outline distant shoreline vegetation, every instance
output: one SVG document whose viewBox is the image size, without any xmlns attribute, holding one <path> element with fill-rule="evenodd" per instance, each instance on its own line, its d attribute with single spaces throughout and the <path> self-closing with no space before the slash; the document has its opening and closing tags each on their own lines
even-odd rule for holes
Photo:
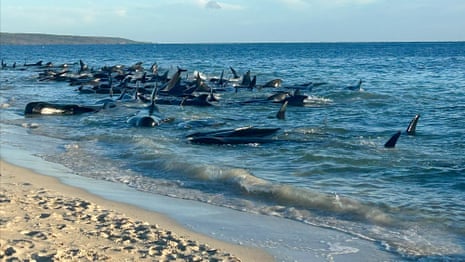
<svg viewBox="0 0 465 262">
<path fill-rule="evenodd" d="M 74 45 L 97 44 L 111 44 L 113 45 L 118 44 L 122 45 L 131 44 L 147 44 L 144 42 L 140 42 L 123 38 L 115 37 L 108 37 L 86 36 L 62 35 L 47 34 L 31 33 L 8 33 L 0 32 L 0 45 Z"/>
<path fill-rule="evenodd" d="M 369 41 L 353 42 L 349 41 L 333 42 L 327 42 L 323 41 L 319 42 L 291 41 L 268 41 L 234 42 L 143 42 L 117 37 L 84 36 L 47 34 L 35 33 L 12 33 L 0 32 L 0 45 L 96 45 L 118 45 L 141 44 L 182 45 L 197 45 L 236 44 L 380 44 L 391 43 L 406 44 L 449 43 L 453 44 L 458 43 L 465 43 L 465 41 L 456 40 L 446 41 L 448 40 L 440 41 Z"/>
</svg>

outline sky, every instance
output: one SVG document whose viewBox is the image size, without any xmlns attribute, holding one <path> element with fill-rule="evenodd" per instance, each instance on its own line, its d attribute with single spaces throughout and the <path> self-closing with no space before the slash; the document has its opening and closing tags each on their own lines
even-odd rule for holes
<svg viewBox="0 0 465 262">
<path fill-rule="evenodd" d="M 216 0 L 91 0 L 68 1 L 62 0 L 0 0 L 0 31 L 12 33 L 44 33 L 66 35 L 99 36 L 121 37 L 139 41 L 158 43 L 194 43 L 267 42 L 340 42 L 419 41 L 465 41 L 465 0 Z"/>
</svg>

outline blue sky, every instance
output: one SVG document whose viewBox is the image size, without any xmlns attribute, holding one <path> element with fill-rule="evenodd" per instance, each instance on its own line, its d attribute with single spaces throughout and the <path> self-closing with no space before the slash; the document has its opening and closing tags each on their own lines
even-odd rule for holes
<svg viewBox="0 0 465 262">
<path fill-rule="evenodd" d="M 2 32 L 44 33 L 74 35 L 122 37 L 140 41 L 168 43 L 217 42 L 328 42 L 401 41 L 465 41 L 465 0 L 233 0 L 135 0 L 131 1 L 115 0 L 101 0 L 97 1 L 83 0 L 75 1 L 53 0 L 1 0 L 0 28 Z"/>
</svg>

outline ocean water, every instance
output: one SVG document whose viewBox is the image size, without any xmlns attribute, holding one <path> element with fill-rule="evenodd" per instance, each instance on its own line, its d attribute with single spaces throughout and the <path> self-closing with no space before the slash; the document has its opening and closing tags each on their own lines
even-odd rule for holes
<svg viewBox="0 0 465 262">
<path fill-rule="evenodd" d="M 383 249 L 406 259 L 421 260 L 464 260 L 465 254 L 465 42 L 443 43 L 335 43 L 185 44 L 53 46 L 1 46 L 1 57 L 8 66 L 0 71 L 1 142 L 30 151 L 47 161 L 59 163 L 71 169 L 76 175 L 122 183 L 145 192 L 198 201 L 248 212 L 280 217 L 341 231 L 375 242 Z M 43 68 L 21 66 L 41 60 L 57 65 L 67 63 L 73 71 L 78 71 L 80 58 L 95 70 L 104 66 L 123 65 L 130 66 L 140 61 L 147 70 L 155 61 L 163 72 L 169 69 L 172 76 L 177 66 L 187 69 L 190 76 L 199 71 L 209 77 L 219 76 L 222 70 L 230 78 L 230 65 L 242 74 L 249 70 L 259 85 L 276 78 L 283 79 L 283 87 L 219 92 L 220 100 L 214 107 L 158 105 L 161 114 L 176 120 L 153 128 L 140 128 L 129 125 L 126 120 L 147 105 L 140 102 L 124 102 L 113 108 L 94 113 L 69 116 L 24 116 L 24 108 L 28 102 L 37 101 L 82 104 L 90 104 L 109 96 L 104 94 L 81 94 L 67 82 L 39 81 L 39 74 Z M 237 145 L 212 145 L 192 144 L 185 137 L 191 133 L 244 126 L 281 128 L 272 138 L 274 142 Z M 280 105 L 269 102 L 259 102 L 275 92 L 307 82 L 319 83 L 300 92 L 309 96 L 306 106 L 288 106 L 285 121 L 275 117 Z M 415 136 L 402 134 L 395 148 L 386 149 L 382 146 L 396 131 L 405 131 L 410 120 L 417 114 L 421 115 Z M 363 79 L 362 90 L 353 92 L 346 87 L 355 84 Z M 18 135 L 13 131 L 19 128 L 27 131 L 27 136 Z"/>
</svg>

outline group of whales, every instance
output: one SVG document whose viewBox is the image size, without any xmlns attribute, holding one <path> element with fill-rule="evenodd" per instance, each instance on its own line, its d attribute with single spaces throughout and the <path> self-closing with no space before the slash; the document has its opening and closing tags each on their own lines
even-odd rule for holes
<svg viewBox="0 0 465 262">
<path fill-rule="evenodd" d="M 275 103 L 280 103 L 281 107 L 275 116 L 279 119 L 285 119 L 286 106 L 303 106 L 308 96 L 302 94 L 302 90 L 311 91 L 312 87 L 327 84 L 323 82 L 319 83 L 312 82 L 284 87 L 282 79 L 274 79 L 262 85 L 257 85 L 257 76 L 251 76 L 250 70 L 241 76 L 234 68 L 230 66 L 231 76 L 226 78 L 223 70 L 219 77 L 208 77 L 194 70 L 194 77 L 189 77 L 187 70 L 178 67 L 175 73 L 170 78 L 168 69 L 161 75 L 157 63 L 152 64 L 149 70 L 144 69 L 141 61 L 129 67 L 120 65 L 106 66 L 96 70 L 90 68 L 80 59 L 77 72 L 72 72 L 73 64 L 64 64 L 56 66 L 49 62 L 45 64 L 41 61 L 30 64 L 24 63 L 22 69 L 32 67 L 39 69 L 39 81 L 66 81 L 72 86 L 78 86 L 76 91 L 82 94 L 108 94 L 109 98 L 100 100 L 90 105 L 52 103 L 41 101 L 28 103 L 25 108 L 24 115 L 71 115 L 94 112 L 115 107 L 120 103 L 131 101 L 141 101 L 149 105 L 137 114 L 128 118 L 127 123 L 137 127 L 154 127 L 164 123 L 173 121 L 172 117 L 163 117 L 158 109 L 157 105 L 164 104 L 187 106 L 213 106 L 218 100 L 217 93 L 232 90 L 236 92 L 241 89 L 253 90 L 255 88 L 272 88 L 280 90 L 263 100 Z M 191 143 L 212 144 L 232 144 L 265 143 L 274 141 L 268 137 L 277 132 L 281 128 L 259 128 L 249 126 L 238 128 L 195 133 L 186 136 Z M 409 135 L 414 135 L 420 115 L 416 114 L 410 123 L 405 133 Z M 387 148 L 394 148 L 402 132 L 398 131 L 383 146 Z M 360 91 L 362 83 L 361 78 L 356 85 L 345 87 L 352 91 Z M 2 60 L 2 70 L 8 67 Z M 20 68 L 14 63 L 12 68 Z M 258 101 L 247 101 L 243 103 L 252 103 Z M 118 98 L 114 98 L 114 94 L 119 94 Z"/>
</svg>

